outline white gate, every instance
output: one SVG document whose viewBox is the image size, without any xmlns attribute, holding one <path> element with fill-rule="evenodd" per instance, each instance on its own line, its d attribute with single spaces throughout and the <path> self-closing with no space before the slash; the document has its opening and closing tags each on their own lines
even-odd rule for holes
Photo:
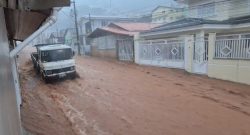
<svg viewBox="0 0 250 135">
<path fill-rule="evenodd" d="M 139 48 L 139 64 L 151 65 L 156 66 L 164 67 L 179 68 L 183 69 L 184 67 L 184 41 L 179 39 L 171 39 L 167 40 L 152 40 L 141 42 L 140 41 Z"/>
<path fill-rule="evenodd" d="M 134 61 L 134 43 L 132 39 L 125 39 L 123 40 L 117 40 L 117 45 L 118 55 L 118 59 L 124 61 Z"/>
<path fill-rule="evenodd" d="M 194 42 L 194 46 L 193 63 L 193 72 L 199 74 L 207 74 L 207 70 L 208 64 L 207 65 L 208 59 L 208 41 L 206 40 L 199 40 Z"/>
</svg>

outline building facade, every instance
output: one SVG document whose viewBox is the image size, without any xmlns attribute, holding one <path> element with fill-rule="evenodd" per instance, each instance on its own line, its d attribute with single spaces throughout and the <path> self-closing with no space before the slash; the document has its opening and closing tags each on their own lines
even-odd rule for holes
<svg viewBox="0 0 250 135">
<path fill-rule="evenodd" d="M 250 0 L 226 0 L 202 0 L 188 0 L 190 1 L 185 0 L 181 2 L 188 4 L 187 15 L 188 17 L 193 18 L 202 18 L 212 20 L 226 20 L 231 18 L 240 17 L 244 16 L 249 15 L 250 9 Z"/>
<path fill-rule="evenodd" d="M 157 25 L 149 23 L 135 23 L 127 22 L 125 23 L 111 23 L 107 26 L 106 27 L 98 28 L 91 33 L 88 37 L 92 39 L 91 48 L 91 52 L 92 56 L 96 56 L 106 58 L 110 58 L 122 60 L 127 61 L 134 61 L 134 43 L 133 38 L 134 40 L 134 35 L 140 32 L 145 30 L 149 30 Z"/>
<path fill-rule="evenodd" d="M 153 10 L 152 13 L 152 23 L 168 23 L 176 21 L 181 19 L 184 18 L 184 8 L 176 8 L 163 6 L 159 6 Z"/>
<path fill-rule="evenodd" d="M 85 16 L 87 17 L 82 17 L 79 22 L 79 27 L 80 31 L 79 32 L 81 36 L 80 37 L 82 44 L 83 42 L 84 52 L 88 54 L 89 54 L 90 49 L 90 45 L 91 39 L 87 38 L 88 35 L 96 29 L 99 28 L 106 26 L 110 23 L 113 22 L 128 22 L 135 21 L 135 18 L 122 17 L 114 16 Z"/>
<path fill-rule="evenodd" d="M 183 1 L 189 5 L 189 14 L 194 15 L 190 18 L 183 19 L 170 23 L 161 26 L 141 33 L 135 44 L 135 49 L 136 63 L 141 64 L 184 69 L 188 72 L 206 75 L 210 77 L 242 83 L 250 84 L 250 28 L 250 18 L 249 9 L 244 6 L 239 6 L 241 2 L 237 4 L 232 4 L 238 1 L 232 0 L 223 2 L 228 2 L 227 10 L 223 12 L 217 12 L 217 8 L 215 8 L 215 12 L 213 16 L 208 17 L 208 13 L 213 13 L 207 8 L 199 8 L 201 7 L 205 7 L 209 4 L 208 1 L 203 0 L 199 1 L 189 0 L 190 1 Z M 213 1 L 214 7 L 219 7 L 221 6 L 220 2 Z M 241 10 L 232 13 L 232 9 L 236 9 Z M 201 14 L 196 18 L 192 18 L 200 12 Z M 223 14 L 227 12 L 227 15 Z"/>
</svg>

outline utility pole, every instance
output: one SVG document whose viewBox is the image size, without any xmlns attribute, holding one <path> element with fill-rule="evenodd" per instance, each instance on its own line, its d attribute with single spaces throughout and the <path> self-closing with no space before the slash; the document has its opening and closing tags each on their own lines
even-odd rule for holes
<svg viewBox="0 0 250 135">
<path fill-rule="evenodd" d="M 74 14 L 75 22 L 75 26 L 77 39 L 78 53 L 79 57 L 81 55 L 80 51 L 81 51 L 79 39 L 79 33 L 78 26 L 77 17 L 77 13 L 76 8 L 75 1 L 72 1 L 74 9 Z"/>
</svg>

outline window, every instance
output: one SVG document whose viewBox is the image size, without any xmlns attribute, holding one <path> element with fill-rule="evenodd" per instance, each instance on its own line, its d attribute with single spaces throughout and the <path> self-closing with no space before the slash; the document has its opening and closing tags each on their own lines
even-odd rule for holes
<svg viewBox="0 0 250 135">
<path fill-rule="evenodd" d="M 209 17 L 215 15 L 215 3 L 210 3 L 208 4 L 200 5 L 197 10 L 198 14 L 197 12 L 198 16 L 196 17 L 202 18 Z"/>
</svg>

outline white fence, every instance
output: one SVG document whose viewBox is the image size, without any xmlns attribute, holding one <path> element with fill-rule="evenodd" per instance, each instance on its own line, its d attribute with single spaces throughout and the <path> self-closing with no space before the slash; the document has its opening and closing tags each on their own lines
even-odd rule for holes
<svg viewBox="0 0 250 135">
<path fill-rule="evenodd" d="M 159 60 L 184 60 L 184 42 L 167 42 L 163 40 L 161 41 L 152 41 L 144 42 L 140 44 L 140 59 L 147 60 L 152 60 L 156 59 Z"/>
<path fill-rule="evenodd" d="M 151 65 L 165 67 L 184 68 L 184 41 L 179 39 L 170 39 L 168 40 L 150 40 L 142 42 L 139 43 L 139 59 L 141 64 Z"/>
<path fill-rule="evenodd" d="M 214 58 L 225 59 L 250 59 L 250 38 L 244 38 L 240 39 L 220 39 L 216 40 L 215 45 Z"/>
</svg>

